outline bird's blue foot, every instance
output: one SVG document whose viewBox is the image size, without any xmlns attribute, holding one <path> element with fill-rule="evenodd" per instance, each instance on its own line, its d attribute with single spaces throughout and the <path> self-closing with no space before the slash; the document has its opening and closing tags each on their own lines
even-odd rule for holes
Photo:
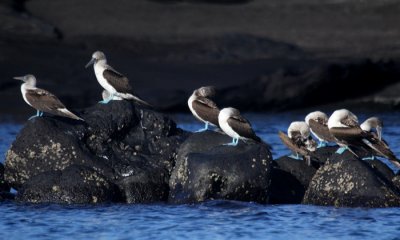
<svg viewBox="0 0 400 240">
<path fill-rule="evenodd" d="M 30 117 L 28 120 L 31 120 L 37 117 L 39 117 L 43 116 L 43 112 L 42 112 L 38 110 L 37 109 L 37 114 Z"/>
<path fill-rule="evenodd" d="M 110 100 L 108 99 L 104 100 L 98 102 L 101 104 L 106 104 L 110 102 Z"/>
<path fill-rule="evenodd" d="M 37 117 L 40 117 L 36 115 L 31 116 L 28 120 L 31 120 Z"/>
<path fill-rule="evenodd" d="M 197 132 L 203 132 L 209 130 L 205 128 L 203 128 L 196 131 Z"/>
<path fill-rule="evenodd" d="M 299 154 L 293 155 L 295 154 L 292 154 L 287 157 L 297 160 L 303 160 L 303 159 Z"/>
<path fill-rule="evenodd" d="M 337 149 L 336 153 L 341 155 L 342 154 L 347 150 L 348 150 L 348 147 L 341 147 Z"/>
<path fill-rule="evenodd" d="M 114 98 L 114 94 L 110 94 L 109 98 L 105 99 L 101 101 L 98 102 L 102 104 L 107 104 Z"/>
<path fill-rule="evenodd" d="M 224 145 L 231 146 L 237 146 L 238 144 L 239 139 L 237 139 L 233 138 L 231 143 L 224 144 Z"/>
<path fill-rule="evenodd" d="M 203 132 L 208 130 L 209 128 L 208 127 L 209 125 L 207 121 L 205 124 L 205 127 L 195 132 Z"/>
<path fill-rule="evenodd" d="M 320 141 L 317 147 L 317 148 L 321 148 L 329 146 L 328 145 L 328 143 L 324 141 Z"/>
<path fill-rule="evenodd" d="M 365 157 L 361 159 L 363 160 L 375 160 L 375 156 L 371 156 L 369 157 Z"/>
</svg>

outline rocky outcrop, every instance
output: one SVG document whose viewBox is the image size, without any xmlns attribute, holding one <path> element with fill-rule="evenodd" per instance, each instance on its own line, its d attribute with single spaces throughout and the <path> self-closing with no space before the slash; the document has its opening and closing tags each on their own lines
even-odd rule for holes
<svg viewBox="0 0 400 240">
<path fill-rule="evenodd" d="M 400 206 L 400 193 L 393 184 L 392 181 L 388 181 L 383 172 L 380 172 L 379 168 L 372 168 L 370 164 L 355 157 L 347 151 L 341 155 L 336 154 L 325 163 L 315 174 L 305 194 L 303 203 L 321 205 L 341 207 L 387 207 Z"/>
<path fill-rule="evenodd" d="M 316 168 L 312 166 L 308 166 L 304 161 L 294 159 L 284 156 L 274 161 L 274 167 L 272 172 L 271 189 L 270 202 L 268 203 L 275 204 L 300 204 L 308 187 L 309 183 L 316 172 Z"/>
<path fill-rule="evenodd" d="M 260 203 L 267 203 L 270 191 L 269 187 L 271 178 L 272 166 L 272 158 L 267 146 L 263 144 L 239 142 L 238 146 L 227 146 L 222 144 L 230 143 L 231 139 L 227 136 L 217 132 L 206 131 L 201 133 L 194 134 L 185 141 L 181 146 L 178 152 L 178 157 L 169 182 L 170 191 L 169 198 L 169 203 L 188 203 L 199 202 L 211 199 L 221 199 L 245 201 L 252 201 Z"/>
<path fill-rule="evenodd" d="M 271 187 L 270 203 L 275 204 L 299 204 L 302 202 L 305 193 L 308 188 L 310 182 L 316 171 L 327 162 L 338 147 L 323 147 L 325 148 L 320 148 L 315 151 L 311 160 L 311 166 L 307 166 L 306 161 L 291 158 L 287 156 L 283 156 L 275 160 L 273 169 Z"/>
<path fill-rule="evenodd" d="M 4 177 L 4 166 L 1 162 L 0 164 L 0 192 L 9 192 L 10 190 L 10 188 L 7 182 L 5 182 Z"/>
<path fill-rule="evenodd" d="M 395 186 L 396 186 L 399 191 L 400 191 L 400 174 L 398 173 L 393 177 L 392 181 Z"/>
<path fill-rule="evenodd" d="M 186 138 L 189 134 L 177 128 L 175 123 L 163 114 L 137 106 L 127 101 L 113 101 L 105 105 L 99 104 L 81 111 L 80 116 L 86 120 L 85 122 L 71 120 L 64 118 L 44 116 L 30 120 L 20 132 L 7 153 L 5 165 L 5 179 L 14 188 L 25 192 L 20 199 L 36 199 L 30 196 L 37 190 L 30 181 L 34 181 L 44 188 L 41 195 L 36 201 L 47 201 L 53 199 L 44 195 L 52 193 L 47 187 L 56 182 L 59 177 L 69 176 L 74 177 L 79 174 L 71 170 L 64 172 L 64 170 L 73 165 L 90 169 L 110 183 L 117 185 L 127 202 L 146 202 L 167 200 L 167 194 L 169 175 L 172 169 L 178 147 Z M 79 189 L 84 189 L 88 186 L 81 184 L 87 174 L 76 182 L 68 182 L 77 185 Z M 46 183 L 44 173 L 50 174 L 52 178 Z M 81 197 L 73 198 L 80 202 Z M 88 201 L 88 197 L 83 201 Z"/>
<path fill-rule="evenodd" d="M 0 163 L 0 201 L 2 201 L 10 199 L 14 199 L 14 195 L 10 193 L 10 188 L 8 184 L 4 179 L 4 167 L 2 163 Z"/>
<path fill-rule="evenodd" d="M 109 181 L 106 177 L 102 175 L 90 168 L 82 166 L 73 165 L 61 171 L 52 171 L 39 174 L 29 179 L 21 188 L 16 199 L 18 201 L 34 203 L 49 203 L 72 204 L 106 203 L 109 202 L 122 202 L 123 200 L 122 196 L 120 193 L 118 186 Z"/>
</svg>

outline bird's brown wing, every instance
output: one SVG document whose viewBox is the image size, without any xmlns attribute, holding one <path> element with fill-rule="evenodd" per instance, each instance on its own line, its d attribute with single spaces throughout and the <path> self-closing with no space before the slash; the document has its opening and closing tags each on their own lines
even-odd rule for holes
<svg viewBox="0 0 400 240">
<path fill-rule="evenodd" d="M 57 110 L 57 109 L 61 109 L 65 108 L 65 107 L 57 97 L 51 93 L 47 91 L 42 89 L 37 88 L 35 89 L 28 89 L 26 93 L 26 97 L 27 99 L 34 108 L 40 111 L 56 114 Z"/>
<path fill-rule="evenodd" d="M 246 138 L 256 140 L 254 141 L 260 142 L 261 140 L 255 133 L 251 125 L 248 120 L 241 116 L 235 116 L 228 118 L 228 120 L 227 121 L 230 127 L 241 136 Z"/>
<path fill-rule="evenodd" d="M 279 132 L 278 134 L 280 138 L 284 145 L 288 147 L 292 152 L 297 153 L 303 156 L 308 156 L 309 154 L 309 152 L 305 149 L 302 147 L 297 146 L 299 145 L 299 144 L 295 142 L 284 133 L 280 131 Z"/>
<path fill-rule="evenodd" d="M 359 125 L 357 121 L 355 119 L 348 116 L 347 117 L 341 120 L 340 122 L 345 125 L 351 128 L 355 127 L 353 128 L 359 127 Z"/>
<path fill-rule="evenodd" d="M 316 121 L 312 119 L 310 119 L 309 122 L 309 126 L 314 133 L 320 138 L 325 140 L 326 141 L 331 142 L 335 142 L 335 139 L 330 132 L 328 127 L 327 126 Z"/>
<path fill-rule="evenodd" d="M 343 127 L 336 127 L 329 129 L 329 131 L 336 139 L 340 141 L 344 141 L 348 143 L 356 142 L 361 140 L 365 135 L 365 133 L 361 128 L 357 126 L 358 127 L 351 127 L 347 128 Z"/>
<path fill-rule="evenodd" d="M 396 157 L 387 144 L 383 139 L 381 140 L 374 134 L 369 133 L 369 136 L 363 139 L 363 142 L 370 147 L 374 151 L 376 155 L 389 159 L 395 165 L 400 168 L 400 160 Z"/>
<path fill-rule="evenodd" d="M 111 68 L 107 68 L 107 69 L 103 71 L 103 76 L 114 88 L 117 92 L 122 93 L 129 93 L 133 94 L 133 89 L 129 83 L 129 82 L 128 78 Z"/>
<path fill-rule="evenodd" d="M 218 118 L 219 113 L 220 111 L 215 103 L 211 100 L 207 98 L 203 97 L 198 97 L 197 99 L 192 102 L 192 107 L 196 112 L 196 113 L 201 119 L 211 123 L 212 124 L 219 127 Z"/>
</svg>

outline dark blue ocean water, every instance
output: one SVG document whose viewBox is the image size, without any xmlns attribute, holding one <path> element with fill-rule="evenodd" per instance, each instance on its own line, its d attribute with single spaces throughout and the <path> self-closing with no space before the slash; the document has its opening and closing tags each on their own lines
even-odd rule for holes
<svg viewBox="0 0 400 240">
<path fill-rule="evenodd" d="M 263 205 L 252 203 L 225 201 L 212 201 L 199 204 L 181 205 L 152 204 L 148 205 L 129 205 L 125 204 L 109 205 L 79 205 L 75 206 L 53 205 L 30 205 L 7 202 L 0 203 L 0 239 L 323 239 L 400 239 L 400 208 L 375 209 L 322 207 L 316 206 L 294 205 Z M 264 140 L 272 145 L 274 158 L 289 153 L 280 142 L 277 136 L 278 130 L 286 131 L 287 127 L 291 121 L 303 119 L 303 114 L 295 113 L 285 113 L 283 114 L 244 114 L 252 123 L 257 132 Z M 378 114 L 385 122 L 384 137 L 389 143 L 396 155 L 400 157 L 400 113 Z M 22 126 L 17 124 L 0 123 L 0 157 L 4 155 L 9 146 Z M 187 130 L 197 130 L 203 126 L 188 115 L 173 115 L 180 127 Z M 368 117 L 358 113 L 360 121 Z"/>
</svg>

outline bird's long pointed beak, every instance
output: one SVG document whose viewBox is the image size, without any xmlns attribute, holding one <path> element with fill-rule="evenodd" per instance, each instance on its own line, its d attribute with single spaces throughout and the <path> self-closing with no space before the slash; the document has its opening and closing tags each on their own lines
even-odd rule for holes
<svg viewBox="0 0 400 240">
<path fill-rule="evenodd" d="M 93 58 L 86 64 L 85 68 L 87 68 L 91 65 L 95 63 L 95 59 Z"/>
<path fill-rule="evenodd" d="M 18 80 L 24 81 L 24 76 L 19 76 L 21 77 L 13 77 L 13 79 Z"/>
</svg>

